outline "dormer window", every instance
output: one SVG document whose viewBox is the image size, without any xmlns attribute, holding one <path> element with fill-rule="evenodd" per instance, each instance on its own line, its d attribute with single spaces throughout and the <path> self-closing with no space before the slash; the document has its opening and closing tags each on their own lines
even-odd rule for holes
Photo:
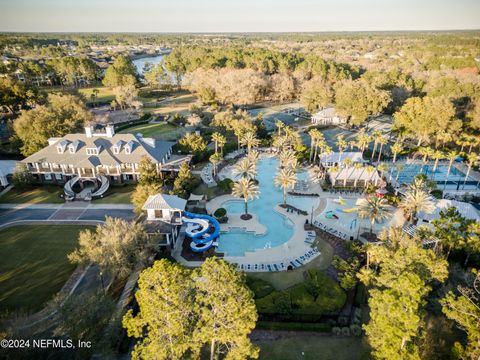
<svg viewBox="0 0 480 360">
<path fill-rule="evenodd" d="M 86 149 L 87 155 L 98 155 L 98 149 L 96 148 L 88 148 Z"/>
<path fill-rule="evenodd" d="M 133 152 L 134 143 L 133 141 L 129 141 L 125 146 L 125 153 L 127 154 L 131 154 L 132 150 Z"/>
<path fill-rule="evenodd" d="M 80 144 L 78 140 L 73 141 L 70 145 L 69 143 L 68 149 L 69 147 L 69 152 L 72 154 L 74 154 L 79 146 L 79 144 Z"/>
<path fill-rule="evenodd" d="M 117 141 L 113 147 L 113 153 L 115 154 L 119 154 L 121 150 L 122 146 L 125 143 L 121 140 Z"/>
<path fill-rule="evenodd" d="M 59 154 L 63 154 L 69 142 L 66 140 L 62 140 L 64 141 L 59 142 L 57 146 L 57 151 Z"/>
</svg>

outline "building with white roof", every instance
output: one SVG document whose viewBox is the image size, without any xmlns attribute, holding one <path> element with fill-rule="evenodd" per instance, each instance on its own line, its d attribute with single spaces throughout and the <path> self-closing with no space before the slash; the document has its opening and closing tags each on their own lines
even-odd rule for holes
<svg viewBox="0 0 480 360">
<path fill-rule="evenodd" d="M 329 177 L 332 184 L 334 186 L 352 187 L 365 186 L 368 184 L 372 184 L 376 186 L 380 184 L 382 180 L 376 169 L 368 167 L 364 167 L 356 168 L 352 166 L 340 168 L 338 172 L 329 172 Z M 370 168 L 373 171 L 369 171 Z"/>
<path fill-rule="evenodd" d="M 311 120 L 312 124 L 319 125 L 335 125 L 344 124 L 347 122 L 347 118 L 342 116 L 338 115 L 334 107 L 329 107 L 319 111 L 311 117 Z"/>
<path fill-rule="evenodd" d="M 159 193 L 148 197 L 141 209 L 146 211 L 146 218 L 144 224 L 145 229 L 148 235 L 156 238 L 161 246 L 167 246 L 174 247 L 178 238 L 180 231 L 179 231 L 182 224 L 182 213 L 185 209 L 188 200 L 186 200 L 174 195 L 170 195 Z"/>
<path fill-rule="evenodd" d="M 341 153 L 337 152 L 327 153 L 321 153 L 319 157 L 321 165 L 325 168 L 329 168 L 335 166 L 342 166 L 345 160 L 349 159 L 354 163 L 361 163 L 365 162 L 362 156 L 362 152 L 343 152 Z"/>
<path fill-rule="evenodd" d="M 480 216 L 478 210 L 474 206 L 469 203 L 453 200 L 441 199 L 436 202 L 435 206 L 435 210 L 431 213 L 427 213 L 421 212 L 417 215 L 419 220 L 425 223 L 431 223 L 432 221 L 440 218 L 440 212 L 445 210 L 451 207 L 455 207 L 461 215 L 465 218 L 473 220 L 480 222 Z"/>
</svg>

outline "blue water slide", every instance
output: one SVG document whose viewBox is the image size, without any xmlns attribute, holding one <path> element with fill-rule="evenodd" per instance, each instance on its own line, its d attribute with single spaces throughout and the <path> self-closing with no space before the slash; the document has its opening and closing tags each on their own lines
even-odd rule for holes
<svg viewBox="0 0 480 360">
<path fill-rule="evenodd" d="M 183 214 L 186 218 L 195 219 L 195 218 L 200 219 L 206 220 L 210 223 L 214 225 L 214 231 L 206 236 L 205 237 L 206 233 L 209 229 L 209 227 L 200 231 L 192 236 L 192 242 L 191 247 L 192 251 L 197 252 L 202 252 L 207 250 L 212 247 L 215 239 L 219 237 L 220 233 L 220 225 L 218 221 L 213 217 L 208 215 L 202 214 L 197 214 L 184 211 Z M 188 222 L 188 219 L 184 221 Z"/>
</svg>

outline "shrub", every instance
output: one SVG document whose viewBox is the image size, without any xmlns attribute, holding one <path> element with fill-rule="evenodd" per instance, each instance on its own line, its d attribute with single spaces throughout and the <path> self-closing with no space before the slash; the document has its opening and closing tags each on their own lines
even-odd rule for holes
<svg viewBox="0 0 480 360">
<path fill-rule="evenodd" d="M 361 326 L 353 324 L 353 325 L 350 326 L 350 331 L 352 335 L 357 336 L 361 336 L 362 332 L 362 330 Z"/>
<path fill-rule="evenodd" d="M 271 330 L 297 331 L 303 331 L 324 332 L 328 332 L 332 331 L 331 325 L 327 323 L 313 323 L 291 322 L 278 322 L 262 321 L 258 321 L 256 325 L 256 329 Z"/>
<path fill-rule="evenodd" d="M 227 212 L 225 208 L 218 208 L 214 213 L 213 215 L 217 218 L 221 218 L 225 216 Z"/>
<path fill-rule="evenodd" d="M 340 335 L 342 331 L 340 327 L 333 327 L 332 329 L 332 333 L 337 336 L 339 336 Z"/>
<path fill-rule="evenodd" d="M 22 190 L 26 189 L 31 187 L 35 180 L 35 179 L 28 169 L 26 165 L 22 163 L 17 163 L 16 167 L 13 174 L 12 175 L 12 182 L 17 189 Z"/>
<path fill-rule="evenodd" d="M 218 188 L 226 192 L 226 191 L 230 191 L 233 187 L 234 183 L 231 179 L 227 178 L 223 180 L 222 180 L 217 183 Z"/>
<path fill-rule="evenodd" d="M 350 328 L 348 327 L 343 327 L 341 330 L 342 337 L 343 336 L 350 336 L 351 332 L 350 334 Z"/>
</svg>

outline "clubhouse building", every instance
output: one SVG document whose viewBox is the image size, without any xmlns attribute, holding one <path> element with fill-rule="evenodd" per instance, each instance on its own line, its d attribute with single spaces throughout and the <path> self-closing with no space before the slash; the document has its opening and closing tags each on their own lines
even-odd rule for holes
<svg viewBox="0 0 480 360">
<path fill-rule="evenodd" d="M 116 134 L 113 125 L 108 125 L 104 127 L 95 128 L 91 126 L 86 126 L 84 134 L 69 134 L 60 138 L 50 138 L 46 147 L 22 161 L 33 175 L 41 182 L 65 183 L 65 194 L 72 197 L 71 188 L 78 182 L 83 189 L 82 183 L 90 181 L 95 185 L 91 195 L 96 196 L 102 195 L 111 183 L 137 182 L 139 175 L 139 163 L 143 157 L 149 158 L 156 166 L 158 172 L 165 172 L 178 171 L 179 165 L 184 161 L 189 161 L 190 157 L 186 156 L 172 155 L 172 149 L 174 142 L 161 141 L 153 138 L 145 138 L 140 134 Z M 98 193 L 98 191 L 101 187 L 103 192 Z"/>
</svg>

